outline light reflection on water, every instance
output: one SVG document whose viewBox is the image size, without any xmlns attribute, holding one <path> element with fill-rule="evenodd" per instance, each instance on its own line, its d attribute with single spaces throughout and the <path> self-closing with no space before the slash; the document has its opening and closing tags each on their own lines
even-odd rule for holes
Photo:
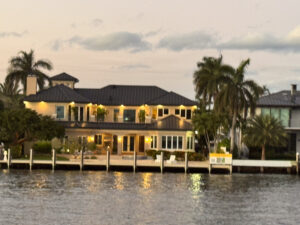
<svg viewBox="0 0 300 225">
<path fill-rule="evenodd" d="M 226 175 L 155 173 L 136 173 L 88 171 L 81 172 L 75 171 L 61 171 L 33 170 L 32 172 L 19 170 L 0 170 L 0 224 L 129 224 L 299 224 L 300 218 L 299 210 L 300 206 L 300 181 L 298 176 L 280 175 L 242 174 Z"/>
</svg>

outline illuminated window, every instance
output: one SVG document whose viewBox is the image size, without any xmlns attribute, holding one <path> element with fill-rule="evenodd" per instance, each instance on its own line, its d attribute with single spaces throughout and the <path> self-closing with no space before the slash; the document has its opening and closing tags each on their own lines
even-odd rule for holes
<svg viewBox="0 0 300 225">
<path fill-rule="evenodd" d="M 123 117 L 124 122 L 135 122 L 136 112 L 136 110 L 124 110 Z"/>
<path fill-rule="evenodd" d="M 181 117 L 185 117 L 185 109 L 181 109 L 181 115 L 180 113 Z"/>
<path fill-rule="evenodd" d="M 64 119 L 64 106 L 56 106 L 56 118 L 59 119 Z"/>
<path fill-rule="evenodd" d="M 102 145 L 102 135 L 95 135 L 94 138 L 94 143 L 100 145 Z"/>
<path fill-rule="evenodd" d="M 182 149 L 182 136 L 162 136 L 162 149 L 168 149 L 172 150 L 171 149 L 175 150 L 178 149 Z"/>
<path fill-rule="evenodd" d="M 191 119 L 192 113 L 190 109 L 186 110 L 186 119 Z"/>
<path fill-rule="evenodd" d="M 193 149 L 193 137 L 189 136 L 191 137 L 187 137 L 187 147 L 185 148 L 189 149 Z"/>
<path fill-rule="evenodd" d="M 157 136 L 151 136 L 151 149 L 156 149 L 157 147 Z"/>
<path fill-rule="evenodd" d="M 158 116 L 161 117 L 163 116 L 163 109 L 158 109 Z"/>
</svg>

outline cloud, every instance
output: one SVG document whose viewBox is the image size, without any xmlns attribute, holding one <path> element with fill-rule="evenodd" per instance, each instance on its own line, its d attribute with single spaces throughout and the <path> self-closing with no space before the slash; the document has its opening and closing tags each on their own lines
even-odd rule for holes
<svg viewBox="0 0 300 225">
<path fill-rule="evenodd" d="M 23 36 L 27 34 L 29 32 L 25 30 L 25 31 L 18 33 L 20 32 L 0 32 L 0 38 L 13 37 L 18 37 L 18 38 Z"/>
<path fill-rule="evenodd" d="M 132 52 L 136 52 L 148 50 L 151 48 L 151 44 L 143 39 L 141 35 L 136 33 L 124 32 L 115 32 L 117 33 L 113 33 L 101 36 L 86 37 L 86 38 L 78 36 L 75 36 L 67 41 L 71 44 L 77 44 L 82 47 L 89 50 L 98 51 L 112 51 L 125 50 L 129 50 Z"/>
<path fill-rule="evenodd" d="M 136 64 L 132 64 L 124 65 L 117 68 L 124 70 L 128 70 L 143 69 L 150 69 L 151 67 L 147 65 L 138 63 Z"/>
<path fill-rule="evenodd" d="M 222 49 L 239 50 L 260 51 L 258 50 L 276 51 L 300 52 L 300 25 L 294 29 L 284 36 L 278 37 L 272 34 L 266 33 L 251 33 L 237 37 L 233 37 L 227 41 L 221 41 L 217 38 L 221 35 L 211 34 L 206 32 L 200 31 L 189 33 L 175 35 L 162 38 L 158 44 L 158 48 L 165 48 L 169 50 L 175 51 L 179 51 L 187 49 L 193 50 L 210 49 Z"/>
<path fill-rule="evenodd" d="M 165 48 L 174 51 L 180 51 L 186 49 L 193 49 L 191 50 L 204 49 L 214 47 L 214 46 L 216 42 L 216 37 L 210 34 L 203 31 L 198 31 L 189 33 L 170 36 L 167 36 L 163 38 L 159 41 L 158 48 Z"/>
<path fill-rule="evenodd" d="M 161 32 L 163 30 L 161 28 L 157 30 L 153 30 L 148 32 L 144 34 L 144 37 L 150 37 L 155 36 Z"/>
<path fill-rule="evenodd" d="M 57 51 L 61 49 L 64 44 L 64 41 L 63 41 L 59 39 L 58 39 L 54 41 L 49 45 L 51 45 L 51 49 L 55 51 Z"/>
<path fill-rule="evenodd" d="M 103 22 L 101 19 L 95 18 L 97 19 L 92 20 L 91 24 L 96 27 L 100 26 Z"/>
</svg>

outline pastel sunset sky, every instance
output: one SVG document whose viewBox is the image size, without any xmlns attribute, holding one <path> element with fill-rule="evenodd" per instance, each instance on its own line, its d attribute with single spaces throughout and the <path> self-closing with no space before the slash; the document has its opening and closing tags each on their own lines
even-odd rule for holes
<svg viewBox="0 0 300 225">
<path fill-rule="evenodd" d="M 254 79 L 261 84 L 265 84 L 273 91 L 290 88 L 291 83 L 300 83 L 300 0 L 211 0 L 207 1 L 199 0 L 180 1 L 176 0 L 132 0 L 122 1 L 111 0 L 107 1 L 97 0 L 8 0 L 0 0 L 0 83 L 5 79 L 9 59 L 21 50 L 29 51 L 34 48 L 37 58 L 47 58 L 54 64 L 54 70 L 47 74 L 52 76 L 62 72 L 66 72 L 78 78 L 81 82 L 76 86 L 99 88 L 109 84 L 127 84 L 156 85 L 168 90 L 172 90 L 188 97 L 194 98 L 193 75 L 197 63 L 205 56 L 212 56 L 216 57 L 223 53 L 224 62 L 237 66 L 242 59 L 251 58 L 251 63 L 247 75 L 247 79 Z"/>
</svg>

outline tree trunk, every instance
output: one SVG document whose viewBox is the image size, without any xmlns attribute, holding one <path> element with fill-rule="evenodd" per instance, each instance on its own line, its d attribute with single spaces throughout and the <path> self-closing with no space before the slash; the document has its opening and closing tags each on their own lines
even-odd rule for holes
<svg viewBox="0 0 300 225">
<path fill-rule="evenodd" d="M 265 145 L 262 146 L 262 151 L 261 160 L 265 160 Z"/>
<path fill-rule="evenodd" d="M 208 148 L 209 154 L 211 152 L 210 145 L 210 141 L 209 136 L 207 132 L 205 132 L 205 136 L 204 134 L 206 142 Z"/>
<path fill-rule="evenodd" d="M 233 117 L 231 130 L 230 137 L 231 137 L 230 152 L 233 153 L 233 151 L 235 143 L 235 130 L 237 118 L 237 114 L 236 109 L 233 114 Z"/>
</svg>

